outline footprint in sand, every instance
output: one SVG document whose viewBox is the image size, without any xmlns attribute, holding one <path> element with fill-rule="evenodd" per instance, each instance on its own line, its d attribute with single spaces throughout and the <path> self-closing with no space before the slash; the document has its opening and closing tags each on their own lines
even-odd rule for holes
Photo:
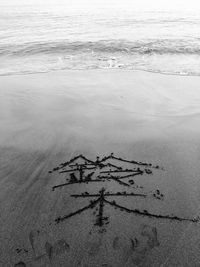
<svg viewBox="0 0 200 267">
<path fill-rule="evenodd" d="M 120 238 L 118 236 L 114 238 L 113 243 L 113 248 L 114 250 L 119 249 L 120 246 L 119 245 Z"/>
<path fill-rule="evenodd" d="M 81 251 L 85 254 L 87 254 L 92 257 L 97 255 L 99 252 L 101 248 L 102 242 L 102 236 L 99 235 L 99 233 L 93 233 L 93 234 L 88 236 L 88 240 L 84 243 L 83 251 Z"/>
<path fill-rule="evenodd" d="M 45 254 L 46 254 L 45 245 L 45 244 L 49 238 L 48 239 L 48 234 L 44 231 L 34 230 L 29 233 L 29 240 L 34 253 L 36 258 L 37 258 Z"/>
<path fill-rule="evenodd" d="M 94 256 L 97 255 L 100 249 L 101 245 L 101 240 L 100 240 L 96 242 L 95 241 L 93 242 L 87 242 L 86 245 L 86 249 L 88 253 L 90 256 Z"/>
<path fill-rule="evenodd" d="M 133 238 L 133 240 L 131 237 L 130 241 L 131 239 L 131 247 L 134 252 L 138 247 L 139 245 L 139 242 L 137 238 Z"/>
<path fill-rule="evenodd" d="M 25 263 L 21 261 L 21 262 L 16 263 L 14 266 L 15 267 L 26 267 L 26 264 Z"/>
<path fill-rule="evenodd" d="M 45 247 L 46 253 L 48 257 L 50 260 L 55 257 L 61 255 L 70 250 L 70 247 L 64 239 L 60 239 L 62 240 L 58 240 L 55 244 L 54 242 L 54 245 L 52 245 L 48 242 L 46 242 Z"/>
<path fill-rule="evenodd" d="M 63 239 L 57 240 L 54 244 L 51 239 L 50 241 L 50 236 L 46 233 L 48 232 L 42 231 L 37 230 L 35 231 L 31 231 L 29 235 L 29 240 L 34 253 L 35 260 L 41 260 L 42 258 L 47 256 L 49 259 L 50 260 L 51 260 L 56 257 L 69 251 L 70 247 L 67 242 Z"/>
<path fill-rule="evenodd" d="M 113 249 L 118 252 L 118 256 L 120 256 L 120 266 L 125 266 L 128 262 L 130 259 L 130 262 L 128 266 L 143 266 L 149 252 L 154 248 L 158 246 L 159 246 L 158 236 L 156 227 L 152 227 L 148 225 L 143 225 L 141 228 L 140 232 L 140 236 L 134 237 L 125 237 L 121 236 L 121 237 L 117 236 L 113 238 L 112 245 Z"/>
<path fill-rule="evenodd" d="M 146 237 L 147 237 L 147 241 L 145 241 L 144 245 L 140 247 L 140 246 L 136 249 L 134 254 L 132 258 L 132 262 L 137 266 L 143 264 L 148 253 L 149 252 L 155 247 L 159 246 L 160 244 L 158 240 L 156 227 L 152 227 L 147 225 L 143 225 L 141 233 L 141 236 Z M 133 247 L 133 244 L 132 245 Z"/>
<path fill-rule="evenodd" d="M 159 246 L 160 244 L 158 240 L 157 231 L 156 227 L 152 227 L 147 225 L 144 225 L 141 233 L 142 236 L 146 236 L 148 238 L 147 243 L 147 245 L 150 250 L 154 248 L 155 247 Z"/>
</svg>

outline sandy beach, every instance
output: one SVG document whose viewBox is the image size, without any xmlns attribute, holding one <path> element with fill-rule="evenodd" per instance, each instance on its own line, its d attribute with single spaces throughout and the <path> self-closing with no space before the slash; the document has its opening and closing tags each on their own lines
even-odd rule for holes
<svg viewBox="0 0 200 267">
<path fill-rule="evenodd" d="M 16 266 L 115 267 L 148 266 L 200 266 L 200 241 L 199 222 L 181 221 L 132 214 L 106 204 L 104 210 L 109 223 L 100 228 L 104 230 L 99 232 L 99 226 L 95 224 L 95 215 L 92 209 L 88 209 L 75 216 L 56 224 L 55 219 L 87 206 L 90 200 L 86 198 L 72 198 L 71 194 L 80 194 L 86 191 L 90 194 L 99 194 L 103 187 L 107 192 L 114 193 L 122 191 L 147 194 L 148 198 L 110 196 L 106 198 L 130 210 L 134 209 L 145 210 L 152 214 L 166 215 L 192 219 L 199 216 L 200 184 L 199 180 L 200 168 L 200 96 L 199 91 L 200 77 L 168 75 L 139 71 L 117 70 L 72 70 L 24 75 L 0 76 L 0 239 L 1 243 L 0 254 L 0 266 Z M 94 162 L 97 156 L 101 158 L 111 155 L 132 161 L 150 163 L 151 174 L 145 173 L 145 166 L 139 166 L 143 174 L 133 176 L 134 186 L 125 187 L 113 179 L 92 183 L 77 183 L 52 191 L 52 187 L 65 182 L 68 174 L 50 170 L 80 154 Z M 163 197 L 155 197 L 156 192 L 162 192 Z"/>
</svg>

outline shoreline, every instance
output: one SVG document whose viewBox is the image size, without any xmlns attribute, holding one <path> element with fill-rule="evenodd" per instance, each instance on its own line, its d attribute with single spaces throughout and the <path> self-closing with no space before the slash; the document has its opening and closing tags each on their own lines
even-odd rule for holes
<svg viewBox="0 0 200 267">
<path fill-rule="evenodd" d="M 138 69 L 129 69 L 111 68 L 96 68 L 92 69 L 62 69 L 45 71 L 37 72 L 18 73 L 2 74 L 0 74 L 0 77 L 21 76 L 33 75 L 38 74 L 44 74 L 62 72 L 85 72 L 83 71 L 88 72 L 97 71 L 101 72 L 106 71 L 104 72 L 114 71 L 127 72 L 131 72 L 135 73 L 136 72 L 140 72 L 156 74 L 164 75 L 168 76 L 193 77 L 200 77 L 200 74 L 189 74 L 171 73 L 167 73 L 159 71 L 148 70 Z"/>
</svg>

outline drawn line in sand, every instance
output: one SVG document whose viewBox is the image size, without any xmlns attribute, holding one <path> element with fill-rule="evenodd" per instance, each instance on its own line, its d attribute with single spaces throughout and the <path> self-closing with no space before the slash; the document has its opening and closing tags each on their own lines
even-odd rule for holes
<svg viewBox="0 0 200 267">
<path fill-rule="evenodd" d="M 109 193 L 105 191 L 105 188 L 102 188 L 99 192 L 98 194 L 81 194 L 71 195 L 71 197 L 80 198 L 96 198 L 95 200 L 91 200 L 89 205 L 86 206 L 76 211 L 62 217 L 59 217 L 55 219 L 55 223 L 59 223 L 70 218 L 79 214 L 80 214 L 86 210 L 91 209 L 92 209 L 98 205 L 98 213 L 96 217 L 96 220 L 94 225 L 97 226 L 101 227 L 105 225 L 109 224 L 109 218 L 105 216 L 104 215 L 104 208 L 106 204 L 120 210 L 121 211 L 125 211 L 125 212 L 134 214 L 139 216 L 143 216 L 151 218 L 160 219 L 165 219 L 173 221 L 179 221 L 198 222 L 199 220 L 194 218 L 190 219 L 191 218 L 186 218 L 170 215 L 164 215 L 151 213 L 146 210 L 132 209 L 117 204 L 115 200 L 111 201 L 110 201 L 105 198 L 114 196 L 117 197 L 140 197 L 145 198 L 149 196 L 145 194 L 126 193 L 126 191 L 122 194 Z"/>
<path fill-rule="evenodd" d="M 108 181 L 113 180 L 124 186 L 136 185 L 133 179 L 126 181 L 123 180 L 138 175 L 148 174 L 152 174 L 152 168 L 164 170 L 158 166 L 154 166 L 150 163 L 146 163 L 129 160 L 117 157 L 112 153 L 108 156 L 104 156 L 101 160 L 98 156 L 95 161 L 90 160 L 81 154 L 67 162 L 60 164 L 59 167 L 54 168 L 53 171 L 59 171 L 59 173 L 70 173 L 70 180 L 66 183 L 54 186 L 52 190 L 65 186 L 77 183 L 83 183 Z M 106 192 L 104 186 L 98 193 L 90 194 L 87 192 L 71 195 L 71 197 L 78 198 L 94 198 L 94 200 L 90 200 L 88 205 L 69 214 L 55 219 L 55 223 L 59 223 L 77 215 L 87 210 L 96 208 L 98 210 L 98 214 L 94 211 L 93 213 L 96 217 L 94 225 L 100 227 L 109 224 L 109 218 L 104 215 L 105 204 L 125 212 L 141 216 L 158 219 L 165 219 L 173 221 L 182 221 L 197 222 L 199 219 L 191 218 L 193 219 L 181 217 L 173 215 L 165 215 L 152 213 L 146 210 L 132 209 L 120 205 L 114 200 L 110 201 L 106 199 L 109 197 L 141 197 L 143 198 L 152 197 L 158 200 L 164 200 L 164 195 L 157 188 L 153 194 L 142 193 L 118 192 L 114 193 Z M 129 166 L 127 169 L 127 164 L 132 166 L 132 164 L 141 166 L 134 168 Z M 75 172 L 79 172 L 79 177 L 75 176 Z M 136 188 L 144 188 L 137 185 Z M 119 162 L 121 165 L 117 166 Z M 85 174 L 86 171 L 90 173 Z"/>
<path fill-rule="evenodd" d="M 69 178 L 68 178 L 66 183 L 59 184 L 52 187 L 53 192 L 56 188 L 60 188 L 64 186 L 68 186 L 74 184 L 84 183 L 89 184 L 87 183 L 97 182 L 114 181 L 124 186 L 129 187 L 135 184 L 133 180 L 126 182 L 121 179 L 126 179 L 137 175 L 141 175 L 145 174 L 149 175 L 153 173 L 151 168 L 158 169 L 163 169 L 158 166 L 154 166 L 150 163 L 146 163 L 129 160 L 117 157 L 116 158 L 112 152 L 110 155 L 102 158 L 97 157 L 95 161 L 90 160 L 81 154 L 71 159 L 70 161 L 62 163 L 57 167 L 48 173 L 52 173 L 57 171 L 61 174 L 69 174 Z M 122 164 L 131 164 L 132 167 L 126 168 Z M 133 165 L 137 165 L 137 167 L 133 167 Z M 108 161 L 115 161 L 113 163 Z M 120 166 L 117 165 L 120 164 Z"/>
</svg>

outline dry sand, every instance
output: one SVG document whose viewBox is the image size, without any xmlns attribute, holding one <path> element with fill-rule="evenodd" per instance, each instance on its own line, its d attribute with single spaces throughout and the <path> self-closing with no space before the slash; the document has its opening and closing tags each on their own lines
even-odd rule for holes
<svg viewBox="0 0 200 267">
<path fill-rule="evenodd" d="M 138 71 L 107 70 L 89 71 L 64 71 L 49 73 L 0 77 L 0 243 L 0 266 L 30 266 L 101 267 L 150 266 L 200 266 L 200 223 L 181 222 L 138 216 L 115 209 L 109 205 L 104 208 L 110 223 L 104 227 L 105 232 L 99 234 L 98 227 L 94 225 L 93 210 L 88 210 L 59 224 L 55 224 L 55 219 L 88 205 L 88 199 L 73 199 L 69 194 L 85 192 L 96 193 L 104 186 L 109 192 L 124 191 L 124 187 L 114 181 L 89 184 L 77 184 L 53 191 L 51 187 L 65 181 L 65 177 L 55 172 L 49 173 L 51 169 L 77 155 L 82 154 L 93 160 L 98 156 L 102 157 L 113 152 L 116 156 L 162 166 L 165 170 L 153 169 L 153 175 L 136 176 L 133 180 L 144 187 L 143 192 L 152 192 L 158 189 L 164 193 L 164 200 L 127 198 L 115 199 L 119 204 L 129 208 L 141 208 L 157 214 L 173 214 L 180 217 L 192 218 L 199 215 L 200 186 L 199 182 L 200 168 L 200 94 L 199 90 L 200 78 L 163 75 Z"/>
</svg>

